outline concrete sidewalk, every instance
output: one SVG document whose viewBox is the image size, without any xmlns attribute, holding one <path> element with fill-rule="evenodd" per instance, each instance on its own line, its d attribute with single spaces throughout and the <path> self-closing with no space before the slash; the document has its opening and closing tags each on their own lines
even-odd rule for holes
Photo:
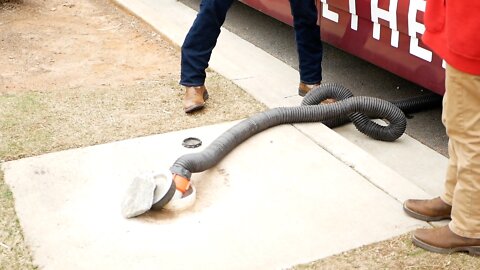
<svg viewBox="0 0 480 270">
<path fill-rule="evenodd" d="M 208 171 L 194 175 L 193 180 L 198 192 L 198 199 L 193 209 L 180 213 L 152 212 L 135 219 L 124 219 L 120 213 L 120 203 L 126 189 L 135 176 L 146 171 L 166 170 L 181 154 L 202 150 L 235 122 L 216 125 L 54 153 L 5 163 L 2 168 L 15 198 L 16 210 L 35 261 L 42 269 L 278 269 L 328 256 L 374 242 L 390 238 L 427 224 L 407 217 L 401 210 L 401 203 L 409 197 L 424 198 L 434 195 L 439 185 L 409 179 L 351 141 L 360 140 L 375 143 L 363 135 L 342 136 L 320 124 L 300 124 L 275 127 L 253 137 L 238 147 L 216 166 Z M 291 91 L 298 83 L 298 73 L 285 64 L 224 29 L 211 62 L 211 67 L 240 86 L 269 107 L 298 105 L 301 98 Z M 174 0 L 117 0 L 117 2 L 149 23 L 177 44 L 181 43 L 196 13 Z M 385 150 L 401 147 L 429 152 L 405 135 L 396 142 L 375 144 Z M 183 148 L 180 144 L 185 137 L 200 137 L 203 147 L 194 150 Z M 349 127 L 344 127 L 344 133 L 353 134 Z M 432 159 L 445 162 L 433 154 Z M 265 85 L 276 91 L 265 91 Z M 415 176 L 419 171 L 411 170 Z"/>
</svg>

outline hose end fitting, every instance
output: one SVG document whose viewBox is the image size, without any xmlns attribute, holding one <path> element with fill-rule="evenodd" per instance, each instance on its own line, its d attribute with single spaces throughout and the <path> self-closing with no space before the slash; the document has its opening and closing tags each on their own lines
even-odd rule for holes
<svg viewBox="0 0 480 270">
<path fill-rule="evenodd" d="M 191 185 L 190 183 L 190 179 L 187 178 L 177 174 L 173 174 L 173 182 L 175 183 L 176 189 L 182 193 L 183 194 L 189 189 Z"/>
<path fill-rule="evenodd" d="M 191 184 L 190 179 L 177 174 L 173 174 L 173 182 L 176 188 L 175 193 L 171 200 L 167 204 L 162 207 L 165 209 L 171 211 L 179 211 L 184 210 L 190 207 L 195 203 L 196 197 L 196 191 L 195 187 Z"/>
</svg>

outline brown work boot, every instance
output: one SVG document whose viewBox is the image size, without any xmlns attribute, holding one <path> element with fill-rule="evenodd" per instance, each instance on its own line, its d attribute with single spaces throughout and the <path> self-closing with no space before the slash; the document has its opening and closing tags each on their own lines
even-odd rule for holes
<svg viewBox="0 0 480 270">
<path fill-rule="evenodd" d="M 315 84 L 306 84 L 302 82 L 300 82 L 298 90 L 298 94 L 301 96 L 305 96 L 309 91 L 321 85 L 319 84 L 321 83 Z"/>
<path fill-rule="evenodd" d="M 468 252 L 472 255 L 480 255 L 480 239 L 468 238 L 460 236 L 456 234 L 451 231 L 448 225 L 441 227 L 437 228 L 425 229 L 418 229 L 414 232 L 412 240 L 415 245 L 422 248 L 432 252 L 439 253 L 447 254 L 455 252 Z"/>
<path fill-rule="evenodd" d="M 306 84 L 302 82 L 300 82 L 299 86 L 298 93 L 300 96 L 304 96 L 310 91 L 315 88 L 319 87 L 321 85 L 320 83 L 316 84 Z M 336 102 L 336 100 L 332 98 L 329 98 L 320 102 L 322 104 L 328 104 Z"/>
<path fill-rule="evenodd" d="M 404 211 L 410 216 L 420 220 L 427 221 L 437 221 L 445 219 L 450 219 L 452 207 L 444 202 L 440 197 L 428 200 L 406 200 L 403 205 Z"/>
<path fill-rule="evenodd" d="M 207 89 L 203 86 L 197 86 L 193 87 L 187 86 L 185 96 L 183 102 L 184 109 L 185 113 L 189 113 L 203 108 L 205 104 L 205 102 L 208 98 L 208 94 Z"/>
</svg>

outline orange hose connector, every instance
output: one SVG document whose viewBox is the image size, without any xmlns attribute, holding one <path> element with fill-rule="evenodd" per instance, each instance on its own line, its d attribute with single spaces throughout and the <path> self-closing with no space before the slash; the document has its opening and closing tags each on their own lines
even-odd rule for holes
<svg viewBox="0 0 480 270">
<path fill-rule="evenodd" d="M 186 192 L 190 187 L 190 180 L 184 177 L 177 174 L 173 174 L 173 181 L 175 182 L 176 188 L 178 191 L 182 192 L 182 194 Z"/>
</svg>

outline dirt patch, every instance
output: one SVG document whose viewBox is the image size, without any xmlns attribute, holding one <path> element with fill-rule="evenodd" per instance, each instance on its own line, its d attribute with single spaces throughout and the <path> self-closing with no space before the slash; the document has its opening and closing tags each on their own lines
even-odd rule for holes
<svg viewBox="0 0 480 270">
<path fill-rule="evenodd" d="M 107 1 L 86 1 L 69 3 L 62 1 L 24 1 L 20 3 L 3 4 L 0 15 L 0 49 L 4 57 L 0 57 L 0 117 L 5 120 L 0 124 L 0 129 L 5 132 L 1 134 L 0 157 L 7 160 L 63 149 L 164 132 L 242 118 L 265 108 L 232 83 L 213 72 L 209 72 L 207 84 L 211 97 L 204 111 L 190 116 L 183 113 L 181 102 L 184 90 L 178 85 L 179 73 L 179 50 L 142 22 L 118 9 Z"/>
<path fill-rule="evenodd" d="M 82 88 L 86 89 L 106 87 L 119 88 L 136 81 L 141 81 L 147 78 L 159 80 L 173 74 L 178 74 L 178 64 L 177 51 L 164 41 L 153 31 L 137 20 L 123 16 L 121 13 L 108 11 L 105 7 L 99 7 L 97 2 L 85 1 L 80 3 L 59 1 L 22 1 L 22 4 L 5 4 L 2 13 L 0 40 L 3 57 L 1 61 L 3 85 L 0 91 L 62 91 L 69 89 Z"/>
</svg>

